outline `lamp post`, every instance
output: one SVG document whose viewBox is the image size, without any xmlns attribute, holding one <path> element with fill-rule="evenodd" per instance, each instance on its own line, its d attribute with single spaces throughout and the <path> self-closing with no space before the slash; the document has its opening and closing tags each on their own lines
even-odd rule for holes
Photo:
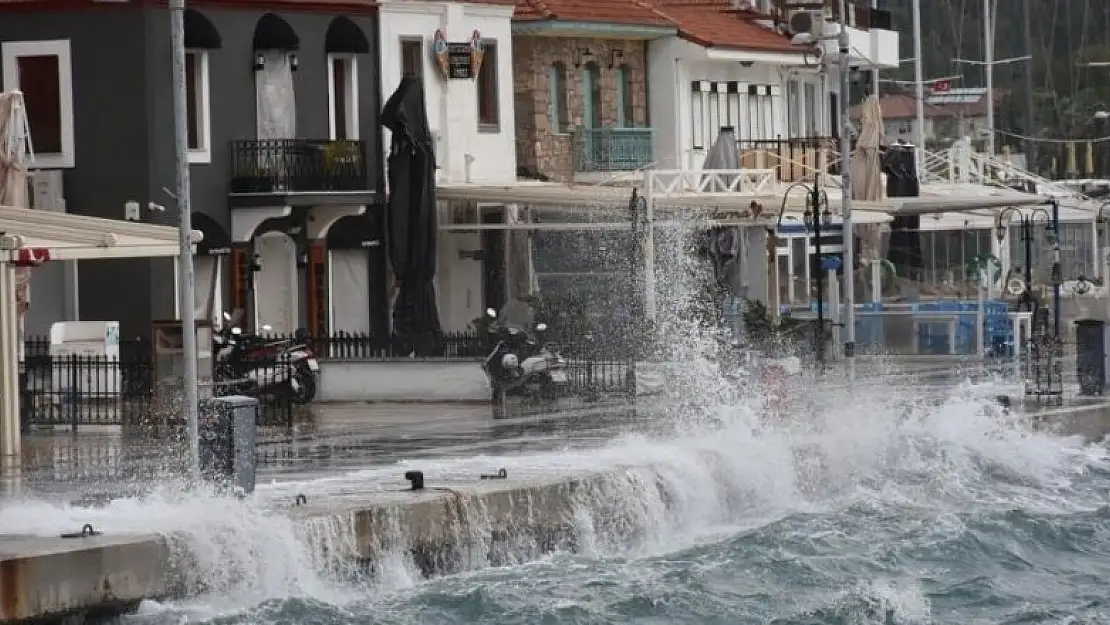
<svg viewBox="0 0 1110 625">
<path fill-rule="evenodd" d="M 1103 288 L 1106 320 L 1110 324 L 1110 239 L 1106 238 L 1110 235 L 1110 201 L 1100 204 L 1096 217 L 1096 224 L 1099 230 L 1099 237 L 1101 242 L 1100 259 L 1101 264 L 1100 281 Z"/>
<path fill-rule="evenodd" d="M 1053 200 L 1051 213 L 1044 208 L 1037 207 L 1025 213 L 1016 207 L 1009 207 L 999 212 L 996 219 L 996 235 L 1000 243 L 1004 241 L 1009 228 L 1016 214 L 1021 228 L 1025 259 L 1025 285 L 1018 305 L 1030 305 L 1030 311 L 1035 311 L 1037 303 L 1031 294 L 1032 286 L 1032 256 L 1033 226 L 1037 216 L 1043 216 L 1045 221 L 1045 241 L 1052 247 L 1054 255 L 1051 277 L 1053 288 L 1053 332 L 1056 337 L 1060 337 L 1060 300 L 1059 295 L 1061 280 L 1059 233 L 1059 213 L 1058 204 Z"/>
<path fill-rule="evenodd" d="M 812 230 L 814 239 L 814 255 L 817 260 L 817 282 L 816 305 L 817 322 L 814 333 L 815 361 L 819 371 L 824 371 L 825 350 L 824 332 L 825 328 L 824 313 L 824 269 L 822 264 L 821 238 L 823 229 L 831 224 L 831 213 L 828 206 L 828 195 L 817 185 L 811 186 L 802 182 L 796 182 L 788 187 L 784 192 L 778 220 L 780 225 L 785 212 L 786 204 L 791 190 L 799 187 L 807 190 L 806 203 L 803 219 L 807 234 Z"/>
</svg>

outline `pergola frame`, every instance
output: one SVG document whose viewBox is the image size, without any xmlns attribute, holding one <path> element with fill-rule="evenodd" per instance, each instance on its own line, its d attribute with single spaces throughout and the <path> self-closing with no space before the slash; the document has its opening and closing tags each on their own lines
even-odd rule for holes
<svg viewBox="0 0 1110 625">
<path fill-rule="evenodd" d="M 19 386 L 19 316 L 16 304 L 16 270 L 25 267 L 35 267 L 46 262 L 103 259 L 148 258 L 178 258 L 181 249 L 179 229 L 171 227 L 39 210 L 0 206 L 0 453 L 3 457 L 5 472 L 17 470 L 21 461 L 21 444 Z M 204 236 L 198 231 L 192 231 L 190 241 L 194 249 Z"/>
</svg>

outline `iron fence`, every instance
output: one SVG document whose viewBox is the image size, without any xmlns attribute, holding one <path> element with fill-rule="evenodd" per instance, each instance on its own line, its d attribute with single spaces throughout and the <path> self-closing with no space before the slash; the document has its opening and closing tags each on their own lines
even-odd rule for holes
<svg viewBox="0 0 1110 625">
<path fill-rule="evenodd" d="M 24 426 L 31 425 L 47 426 L 66 425 L 74 427 L 93 425 L 118 425 L 140 421 L 152 412 L 152 362 L 148 359 L 138 358 L 124 359 L 101 356 L 88 356 L 76 355 L 62 356 L 36 355 L 25 359 L 20 365 L 20 394 L 21 416 Z"/>
<path fill-rule="evenodd" d="M 605 394 L 626 394 L 631 395 L 635 393 L 635 366 L 632 361 L 620 359 L 570 358 L 567 363 L 569 394 L 576 396 L 593 396 Z"/>
<path fill-rule="evenodd" d="M 369 333 L 347 332 L 337 332 L 332 334 L 315 336 L 300 333 L 266 335 L 266 339 L 272 341 L 287 341 L 308 346 L 319 359 L 376 360 L 407 358 L 417 354 L 410 342 L 400 337 Z M 425 358 L 480 359 L 487 355 L 490 347 L 489 338 L 483 333 L 471 331 L 445 333 L 426 349 L 421 349 L 420 356 Z"/>
<path fill-rule="evenodd" d="M 266 139 L 231 141 L 230 148 L 232 167 L 231 193 L 259 193 L 305 191 L 357 191 L 370 189 L 369 171 L 367 165 L 365 142 L 350 140 Z"/>
<path fill-rule="evenodd" d="M 184 426 L 184 419 L 180 404 L 182 383 L 179 376 L 158 374 L 156 363 L 147 355 L 132 355 L 117 357 L 90 355 L 71 355 L 55 356 L 33 350 L 19 363 L 21 424 L 24 428 L 66 426 L 74 430 L 88 426 Z M 253 379 L 258 385 L 218 378 L 212 386 L 212 394 L 219 396 L 238 393 L 258 396 L 260 400 L 258 424 L 262 426 L 291 426 L 294 418 L 293 403 L 282 382 L 287 377 L 290 363 L 277 361 L 255 365 Z"/>
</svg>

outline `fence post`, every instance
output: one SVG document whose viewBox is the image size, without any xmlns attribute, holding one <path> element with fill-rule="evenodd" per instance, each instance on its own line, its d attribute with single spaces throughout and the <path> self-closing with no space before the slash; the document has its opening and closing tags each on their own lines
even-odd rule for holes
<svg viewBox="0 0 1110 625">
<path fill-rule="evenodd" d="M 73 433 L 77 433 L 79 422 L 77 408 L 77 402 L 79 374 L 78 370 L 79 356 L 73 353 L 69 359 L 69 377 L 70 385 L 64 399 L 69 408 L 71 420 L 71 428 Z"/>
</svg>

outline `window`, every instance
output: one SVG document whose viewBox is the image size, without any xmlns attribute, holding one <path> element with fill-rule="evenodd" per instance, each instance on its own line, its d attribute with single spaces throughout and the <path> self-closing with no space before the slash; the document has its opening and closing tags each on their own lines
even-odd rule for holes
<svg viewBox="0 0 1110 625">
<path fill-rule="evenodd" d="M 549 97 L 550 133 L 561 133 L 565 132 L 570 121 L 568 117 L 567 106 L 566 77 L 566 67 L 560 62 L 554 62 L 549 71 Z"/>
<path fill-rule="evenodd" d="M 583 125 L 587 128 L 602 128 L 602 105 L 601 100 L 600 69 L 597 63 L 589 62 L 584 66 L 582 75 L 583 107 Z"/>
<path fill-rule="evenodd" d="M 636 123 L 632 84 L 632 71 L 627 65 L 623 65 L 616 70 L 617 96 L 617 118 L 619 127 L 635 127 Z"/>
<path fill-rule="evenodd" d="M 75 162 L 72 75 L 69 40 L 6 42 L 0 46 L 5 91 L 18 89 L 23 92 L 32 146 L 35 153 L 34 166 L 40 168 L 62 168 L 73 167 Z"/>
<path fill-rule="evenodd" d="M 186 65 L 185 70 L 188 155 L 189 163 L 210 163 L 211 158 L 210 143 L 210 121 L 208 61 L 207 51 L 202 50 L 186 50 Z"/>
<path fill-rule="evenodd" d="M 788 81 L 787 103 L 788 111 L 788 133 L 790 137 L 798 137 L 801 132 L 801 119 L 802 115 L 799 82 L 795 80 Z"/>
<path fill-rule="evenodd" d="M 499 113 L 498 64 L 497 45 L 495 41 L 483 41 L 483 48 L 484 54 L 477 78 L 479 131 L 498 132 L 500 119 Z"/>
<path fill-rule="evenodd" d="M 807 136 L 812 137 L 816 137 L 820 136 L 817 101 L 817 86 L 812 83 L 805 83 L 804 88 L 804 104 L 805 124 Z"/>
<path fill-rule="evenodd" d="M 357 58 L 350 54 L 330 54 L 328 58 L 329 73 L 328 78 L 329 100 L 329 138 L 333 140 L 352 139 L 359 139 L 358 108 L 358 83 Z"/>
<path fill-rule="evenodd" d="M 402 75 L 408 75 L 418 77 L 423 77 L 423 66 L 424 60 L 422 39 L 416 38 L 402 38 L 400 43 L 401 49 L 401 59 Z"/>
</svg>

